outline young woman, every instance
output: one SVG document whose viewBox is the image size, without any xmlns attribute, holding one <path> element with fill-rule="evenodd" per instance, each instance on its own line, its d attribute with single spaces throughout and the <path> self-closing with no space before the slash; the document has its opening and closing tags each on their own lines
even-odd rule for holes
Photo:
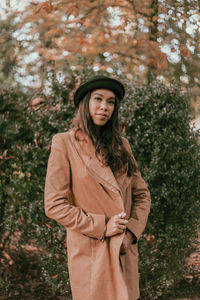
<svg viewBox="0 0 200 300">
<path fill-rule="evenodd" d="M 74 94 L 74 103 L 77 108 L 77 114 L 73 124 L 73 128 L 67 132 L 58 134 L 53 137 L 51 151 L 48 164 L 45 189 L 45 211 L 48 217 L 54 219 L 67 228 L 67 242 L 68 266 L 73 300 L 135 300 L 139 298 L 138 261 L 137 242 L 145 227 L 150 207 L 150 194 L 146 184 L 142 178 L 128 142 L 120 133 L 118 117 L 119 104 L 125 93 L 123 85 L 117 80 L 104 76 L 96 76 L 80 86 Z"/>
</svg>

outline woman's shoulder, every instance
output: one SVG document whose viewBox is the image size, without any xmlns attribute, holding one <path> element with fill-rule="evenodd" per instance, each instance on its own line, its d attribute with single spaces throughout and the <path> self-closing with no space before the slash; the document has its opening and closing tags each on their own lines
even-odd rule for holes
<svg viewBox="0 0 200 300">
<path fill-rule="evenodd" d="M 74 130 L 73 129 L 69 129 L 68 131 L 57 133 L 53 135 L 53 139 L 63 139 L 70 138 L 68 137 L 72 135 Z"/>
<path fill-rule="evenodd" d="M 67 143 L 65 142 L 69 141 L 71 135 L 72 137 L 73 133 L 73 129 L 70 129 L 70 130 L 63 132 L 57 133 L 53 136 L 52 141 L 52 143 L 57 143 L 62 142 Z"/>
</svg>

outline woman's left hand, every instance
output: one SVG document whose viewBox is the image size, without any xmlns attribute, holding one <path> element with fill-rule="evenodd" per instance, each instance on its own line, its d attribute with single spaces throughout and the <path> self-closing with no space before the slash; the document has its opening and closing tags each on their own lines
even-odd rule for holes
<svg viewBox="0 0 200 300">
<path fill-rule="evenodd" d="M 106 230 L 105 235 L 106 237 L 110 237 L 115 235 L 123 233 L 126 229 L 126 225 L 128 222 L 129 221 L 125 219 L 126 217 L 126 215 L 123 211 L 122 213 L 112 216 L 109 220 L 106 225 Z"/>
</svg>

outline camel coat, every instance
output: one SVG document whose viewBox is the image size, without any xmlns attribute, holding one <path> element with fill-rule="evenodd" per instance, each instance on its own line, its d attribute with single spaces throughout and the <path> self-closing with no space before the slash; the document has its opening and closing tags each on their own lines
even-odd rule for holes
<svg viewBox="0 0 200 300">
<path fill-rule="evenodd" d="M 135 172 L 132 177 L 128 177 L 125 173 L 115 179 L 110 167 L 102 165 L 95 155 L 94 147 L 88 138 L 84 139 L 84 135 L 79 136 L 79 140 L 75 139 L 74 134 L 74 128 L 68 132 L 57 134 L 53 137 L 50 158 L 49 156 L 45 188 L 45 211 L 47 216 L 55 220 L 66 227 L 67 231 L 67 242 L 68 266 L 73 300 L 137 300 L 139 296 L 138 263 L 138 259 L 137 242 L 130 245 L 126 254 L 120 257 L 120 249 L 125 233 L 101 240 L 104 232 L 106 220 L 119 213 L 125 211 L 129 219 L 127 227 L 134 235 L 137 241 L 144 230 L 150 208 L 150 195 L 146 184 L 142 178 L 139 171 Z M 131 151 L 128 141 L 124 138 L 125 147 Z"/>
</svg>

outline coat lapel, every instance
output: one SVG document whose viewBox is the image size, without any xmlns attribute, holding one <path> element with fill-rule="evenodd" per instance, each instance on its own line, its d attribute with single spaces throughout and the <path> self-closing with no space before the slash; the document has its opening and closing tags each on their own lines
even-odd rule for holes
<svg viewBox="0 0 200 300">
<path fill-rule="evenodd" d="M 89 174 L 94 178 L 101 184 L 106 188 L 119 195 L 122 196 L 122 194 L 119 186 L 112 171 L 109 166 L 104 166 L 95 155 L 95 151 L 94 147 L 88 137 L 87 137 L 82 133 L 80 133 L 78 137 L 79 139 L 80 140 L 76 140 L 74 136 L 74 132 L 72 130 L 71 139 L 71 143 L 75 150 L 77 154 L 85 165 L 87 169 Z"/>
<path fill-rule="evenodd" d="M 96 156 L 95 157 L 93 156 L 89 161 L 87 165 L 88 169 L 88 170 L 93 177 L 95 177 L 97 181 L 113 192 L 120 193 L 121 196 L 121 191 L 119 186 L 116 180 L 112 171 L 109 166 L 103 166 Z"/>
<path fill-rule="evenodd" d="M 130 183 L 131 185 L 132 177 L 133 176 L 128 177 L 127 174 L 127 172 L 124 172 L 124 173 L 120 175 L 117 177 L 117 181 L 120 187 L 124 187 L 121 189 L 126 190 L 126 188 L 127 188 Z"/>
</svg>

